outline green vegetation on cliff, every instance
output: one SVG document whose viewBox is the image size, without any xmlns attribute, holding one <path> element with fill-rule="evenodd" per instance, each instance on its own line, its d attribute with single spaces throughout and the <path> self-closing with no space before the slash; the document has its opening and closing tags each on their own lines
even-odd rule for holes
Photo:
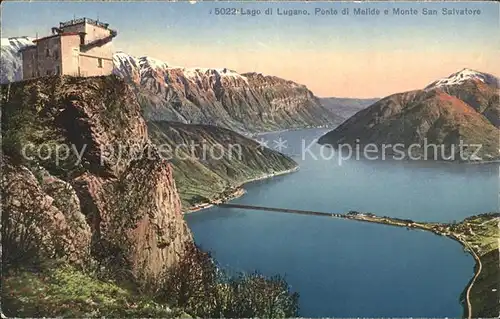
<svg viewBox="0 0 500 319">
<path fill-rule="evenodd" d="M 173 310 L 166 306 L 153 301 L 151 297 L 142 295 L 129 289 L 124 288 L 111 281 L 101 280 L 69 266 L 60 266 L 56 268 L 45 269 L 40 271 L 14 270 L 4 274 L 2 282 L 2 310 L 7 316 L 16 317 L 63 317 L 74 318 L 97 317 L 156 317 L 169 318 L 190 317 L 178 309 Z"/>
<path fill-rule="evenodd" d="M 174 170 L 174 178 L 185 210 L 198 204 L 207 203 L 213 200 L 228 196 L 237 188 L 248 181 L 289 171 L 297 168 L 297 163 L 285 155 L 261 146 L 256 142 L 230 130 L 218 127 L 205 125 L 190 125 L 172 122 L 149 122 L 148 127 L 150 137 L 160 150 L 165 150 L 164 156 L 169 157 Z"/>
<path fill-rule="evenodd" d="M 458 238 L 466 244 L 468 250 L 479 259 L 479 263 L 476 259 L 475 273 L 478 275 L 473 282 L 470 292 L 470 300 L 473 318 L 489 318 L 498 317 L 500 313 L 500 280 L 499 253 L 500 213 L 489 213 L 468 217 L 463 221 L 450 227 L 452 233 L 456 233 Z M 462 295 L 465 297 L 467 292 L 468 286 Z"/>
</svg>

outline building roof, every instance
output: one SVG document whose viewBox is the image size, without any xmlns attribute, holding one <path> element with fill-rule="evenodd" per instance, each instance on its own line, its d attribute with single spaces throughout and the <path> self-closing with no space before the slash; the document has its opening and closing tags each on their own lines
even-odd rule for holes
<svg viewBox="0 0 500 319">
<path fill-rule="evenodd" d="M 61 33 L 52 35 L 37 39 L 33 40 L 35 43 L 39 41 L 47 40 L 47 39 L 56 37 L 65 36 L 71 36 L 78 35 L 81 33 L 75 32 L 63 32 L 65 33 Z"/>
</svg>

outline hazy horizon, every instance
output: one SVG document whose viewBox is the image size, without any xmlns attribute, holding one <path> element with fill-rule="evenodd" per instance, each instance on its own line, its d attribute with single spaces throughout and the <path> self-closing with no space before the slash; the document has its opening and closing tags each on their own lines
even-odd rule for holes
<svg viewBox="0 0 500 319">
<path fill-rule="evenodd" d="M 464 68 L 468 68 L 496 75 L 500 75 L 500 37 L 499 4 L 494 2 L 398 2 L 354 3 L 338 2 L 278 3 L 208 2 L 192 4 L 185 2 L 82 2 L 72 3 L 50 2 L 2 2 L 2 37 L 49 35 L 52 27 L 75 17 L 98 18 L 119 31 L 114 43 L 115 51 L 123 51 L 134 56 L 148 56 L 164 61 L 173 66 L 193 67 L 226 68 L 242 73 L 255 72 L 277 76 L 304 84 L 319 97 L 370 98 L 383 97 L 394 93 L 422 88 L 439 78 L 447 76 Z M 275 15 L 245 16 L 229 16 L 213 15 L 213 9 L 222 7 L 252 9 L 323 9 L 362 8 L 391 9 L 395 7 L 408 8 L 468 8 L 481 10 L 480 16 L 341 16 L 302 16 L 288 17 Z"/>
</svg>

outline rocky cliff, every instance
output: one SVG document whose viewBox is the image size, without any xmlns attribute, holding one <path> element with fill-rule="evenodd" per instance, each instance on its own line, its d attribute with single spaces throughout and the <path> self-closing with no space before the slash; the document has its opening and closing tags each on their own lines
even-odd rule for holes
<svg viewBox="0 0 500 319">
<path fill-rule="evenodd" d="M 297 168 L 298 164 L 288 157 L 282 154 L 262 146 L 256 142 L 230 130 L 214 126 L 189 124 L 159 121 L 147 123 L 152 141 L 157 144 L 160 149 L 164 151 L 163 156 L 170 158 L 174 171 L 174 176 L 183 204 L 183 209 L 188 210 L 198 205 L 229 197 L 235 192 L 237 192 L 242 184 L 251 180 L 267 177 L 289 171 Z"/>
<path fill-rule="evenodd" d="M 499 142 L 498 137 L 500 133 L 498 126 L 500 105 L 498 91 L 498 80 L 488 74 L 465 69 L 446 78 L 436 81 L 424 89 L 395 94 L 382 99 L 371 106 L 359 112 L 335 129 L 318 139 L 320 144 L 329 144 L 335 147 L 341 144 L 360 145 L 374 144 L 378 146 L 387 145 L 393 146 L 401 142 L 408 151 L 412 144 L 421 146 L 411 148 L 415 156 L 425 155 L 425 143 L 439 146 L 427 148 L 427 159 L 484 160 L 498 159 Z M 460 143 L 466 146 L 460 155 Z"/>
<path fill-rule="evenodd" d="M 147 57 L 135 58 L 123 53 L 116 53 L 114 57 L 115 73 L 134 84 L 146 118 L 153 120 L 164 120 L 188 123 L 215 125 L 241 132 L 254 132 L 327 125 L 338 120 L 337 116 L 323 107 L 320 102 L 306 86 L 276 77 L 253 73 L 242 74 L 226 69 L 188 68 L 175 67 L 163 62 Z"/>
<path fill-rule="evenodd" d="M 30 212 L 36 212 L 40 220 L 30 221 L 33 228 L 42 234 L 38 239 L 41 254 L 51 258 L 55 250 L 62 252 L 59 257 L 82 263 L 88 254 L 103 263 L 121 263 L 125 272 L 128 266 L 135 276 L 155 277 L 163 268 L 176 262 L 186 242 L 193 240 L 181 214 L 181 204 L 173 176 L 172 168 L 151 142 L 135 95 L 125 83 L 113 76 L 91 78 L 47 77 L 1 86 L 3 171 L 2 190 L 5 216 L 16 216 L 17 220 L 25 220 Z M 64 240 L 51 240 L 61 239 L 60 232 L 65 233 Z"/>
</svg>

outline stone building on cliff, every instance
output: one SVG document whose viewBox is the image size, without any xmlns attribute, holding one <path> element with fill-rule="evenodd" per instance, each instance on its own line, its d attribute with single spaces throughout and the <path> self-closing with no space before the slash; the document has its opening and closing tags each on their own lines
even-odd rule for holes
<svg viewBox="0 0 500 319">
<path fill-rule="evenodd" d="M 80 18 L 65 22 L 61 22 L 58 27 L 52 27 L 52 35 L 34 40 L 34 45 L 25 47 L 21 51 L 22 57 L 23 79 L 51 75 L 94 76 L 111 74 L 113 69 L 112 49 L 111 42 L 113 38 L 117 36 L 117 32 L 109 28 L 107 23 L 87 18 Z"/>
</svg>

